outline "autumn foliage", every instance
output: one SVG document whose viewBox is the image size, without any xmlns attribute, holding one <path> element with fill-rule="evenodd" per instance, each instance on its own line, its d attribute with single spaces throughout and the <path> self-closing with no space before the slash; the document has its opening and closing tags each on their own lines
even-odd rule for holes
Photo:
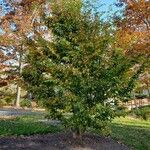
<svg viewBox="0 0 150 150">
<path fill-rule="evenodd" d="M 125 6 L 124 15 L 124 19 L 120 21 L 118 21 L 118 28 L 119 26 L 118 33 L 118 42 L 121 48 L 122 47 L 125 51 L 126 53 L 131 55 L 133 56 L 142 55 L 147 58 L 150 56 L 150 14 L 149 16 L 150 8 L 150 2 L 146 0 L 124 0 Z"/>
</svg>

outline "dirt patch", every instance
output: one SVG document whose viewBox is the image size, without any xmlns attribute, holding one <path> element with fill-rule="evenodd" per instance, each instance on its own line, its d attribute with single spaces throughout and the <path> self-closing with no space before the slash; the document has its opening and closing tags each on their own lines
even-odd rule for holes
<svg viewBox="0 0 150 150">
<path fill-rule="evenodd" d="M 30 111 L 34 111 L 41 112 L 45 112 L 45 109 L 41 108 L 34 107 L 30 108 L 14 107 L 15 106 L 2 106 L 4 107 L 0 107 L 0 109 L 5 109 L 10 110 L 8 109 L 13 110 L 22 110 L 25 111 L 23 110 Z"/>
<path fill-rule="evenodd" d="M 16 116 L 0 116 L 0 120 L 15 120 L 16 118 Z"/>
<path fill-rule="evenodd" d="M 129 150 L 129 148 L 128 147 L 113 140 L 112 139 L 96 135 L 86 134 L 83 136 L 83 140 L 82 143 L 73 139 L 71 134 L 69 133 L 59 133 L 57 134 L 37 135 L 32 136 L 18 137 L 0 137 L 0 150 Z"/>
</svg>

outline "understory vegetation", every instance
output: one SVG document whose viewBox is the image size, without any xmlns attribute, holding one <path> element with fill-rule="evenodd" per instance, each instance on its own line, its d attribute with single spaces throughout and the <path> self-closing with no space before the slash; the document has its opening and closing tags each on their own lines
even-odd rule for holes
<svg viewBox="0 0 150 150">
<path fill-rule="evenodd" d="M 137 118 L 141 118 L 145 120 L 149 120 L 150 118 L 150 106 L 144 106 L 142 107 L 133 109 L 131 112 L 131 115 L 135 115 Z"/>
</svg>

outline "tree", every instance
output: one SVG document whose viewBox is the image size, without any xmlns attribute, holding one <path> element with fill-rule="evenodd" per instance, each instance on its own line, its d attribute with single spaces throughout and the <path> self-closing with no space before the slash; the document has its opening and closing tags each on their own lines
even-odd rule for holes
<svg viewBox="0 0 150 150">
<path fill-rule="evenodd" d="M 75 137 L 81 138 L 83 133 L 88 130 L 89 127 L 102 131 L 107 131 L 109 123 L 114 116 L 115 105 L 119 99 L 123 101 L 129 96 L 132 89 L 133 89 L 135 80 L 137 79 L 143 68 L 137 67 L 133 71 L 133 67 L 137 63 L 134 58 L 126 56 L 122 50 L 115 45 L 116 39 L 114 31 L 110 25 L 101 21 L 98 13 L 94 13 L 93 10 L 88 9 L 80 0 L 68 1 L 70 0 L 63 0 L 59 1 L 55 1 L 51 2 L 51 11 L 49 16 L 45 16 L 45 24 L 52 33 L 52 38 L 50 42 L 39 36 L 33 40 L 28 40 L 27 44 L 29 50 L 28 59 L 29 65 L 23 70 L 23 76 L 29 89 L 34 94 L 36 98 L 43 101 L 44 105 L 47 109 L 51 118 L 61 120 L 64 124 L 66 128 L 70 128 Z M 112 106 L 112 100 L 114 104 Z"/>
<path fill-rule="evenodd" d="M 150 15 L 149 17 L 150 3 L 146 0 L 124 0 L 123 2 L 125 5 L 124 13 L 123 14 L 123 18 L 121 21 L 117 21 L 119 29 L 118 27 L 118 33 L 120 44 L 120 46 L 124 47 L 127 53 L 133 56 L 140 56 L 142 55 L 147 58 L 150 56 L 149 46 L 150 32 Z"/>
<path fill-rule="evenodd" d="M 15 104 L 19 108 L 21 87 L 22 82 L 20 85 L 21 78 L 22 68 L 25 62 L 25 56 L 27 52 L 26 47 L 24 46 L 26 38 L 34 38 L 34 32 L 36 32 L 38 27 L 42 25 L 38 21 L 38 25 L 36 19 L 40 17 L 39 13 L 43 13 L 39 10 L 43 7 L 44 0 L 31 0 L 33 1 L 25 0 L 24 1 L 20 0 L 20 1 L 15 0 L 13 1 L 7 1 L 7 5 L 9 5 L 9 9 L 6 13 L 5 15 L 1 15 L 1 28 L 3 31 L 3 33 L 1 33 L 0 42 L 0 48 L 1 56 L 4 58 L 0 60 L 1 67 L 3 67 L 3 69 L 1 73 L 5 75 L 5 79 L 1 82 L 1 86 L 7 85 L 10 81 L 13 82 L 17 83 L 17 94 Z M 9 56 L 10 52 L 11 50 L 11 56 L 10 54 Z"/>
<path fill-rule="evenodd" d="M 137 83 L 136 89 L 134 90 L 136 90 L 139 91 L 137 90 L 141 91 L 146 90 L 147 91 L 147 95 L 149 99 L 150 97 L 150 70 L 148 69 L 146 69 L 143 74 L 141 74 Z"/>
<path fill-rule="evenodd" d="M 118 47 L 123 48 L 126 55 L 127 55 L 135 58 L 137 62 L 137 66 L 141 66 L 142 68 L 144 65 L 143 74 L 139 76 L 138 82 L 138 87 L 146 87 L 146 89 L 149 89 L 149 67 L 150 63 L 149 59 L 150 55 L 150 43 L 149 45 L 150 39 L 150 15 L 149 17 L 150 3 L 146 0 L 120 0 L 121 3 L 125 4 L 125 7 L 121 21 L 119 21 L 117 20 L 118 29 L 117 33 L 118 41 L 116 42 Z"/>
</svg>

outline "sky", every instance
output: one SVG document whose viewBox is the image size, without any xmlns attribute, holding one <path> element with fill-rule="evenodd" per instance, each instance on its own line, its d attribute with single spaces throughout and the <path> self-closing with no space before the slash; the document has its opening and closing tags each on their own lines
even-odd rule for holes
<svg viewBox="0 0 150 150">
<path fill-rule="evenodd" d="M 109 18 L 109 19 L 113 17 L 114 15 L 114 13 L 120 16 L 122 16 L 122 10 L 124 9 L 124 5 L 123 7 L 118 7 L 115 5 L 119 3 L 119 0 L 84 0 L 85 2 L 88 1 L 86 2 L 90 1 L 90 5 L 91 3 L 94 7 L 95 8 L 96 6 L 96 11 L 100 12 L 104 15 L 101 16 L 101 19 L 106 20 L 108 20 L 108 16 Z"/>
<path fill-rule="evenodd" d="M 6 4 L 6 0 L 0 0 L 0 4 L 2 4 L 2 6 L 1 10 L 3 11 L 0 11 L 0 16 L 6 14 L 10 9 L 10 7 L 8 3 L 7 2 Z M 3 2 L 3 3 L 2 3 L 2 2 Z M 5 2 L 5 3 L 4 3 L 4 2 Z"/>
<path fill-rule="evenodd" d="M 110 9 L 112 13 L 113 13 L 122 9 L 124 8 L 122 7 L 118 7 L 114 4 L 118 3 L 118 0 L 99 0 L 97 1 L 98 5 L 102 5 L 101 4 L 103 5 L 99 8 L 101 12 L 102 11 L 105 11 L 106 13 L 107 16 L 110 12 L 109 13 Z"/>
<path fill-rule="evenodd" d="M 114 4 L 119 0 L 98 0 L 97 1 L 96 4 L 98 6 L 102 4 L 104 4 L 101 8 L 100 6 L 100 11 L 105 11 L 109 10 L 111 4 L 112 6 L 113 11 L 119 10 L 118 9 Z M 0 2 L 4 1 L 6 0 L 0 0 Z M 96 1 L 96 0 L 92 0 L 93 2 Z"/>
<path fill-rule="evenodd" d="M 104 4 L 109 5 L 117 2 L 117 0 L 98 0 L 101 1 L 102 3 L 106 3 Z"/>
<path fill-rule="evenodd" d="M 100 3 L 104 3 L 104 4 L 103 8 L 106 9 L 108 9 L 111 4 L 114 10 L 117 9 L 118 9 L 115 5 L 116 2 L 117 4 L 117 0 L 100 0 Z"/>
</svg>

